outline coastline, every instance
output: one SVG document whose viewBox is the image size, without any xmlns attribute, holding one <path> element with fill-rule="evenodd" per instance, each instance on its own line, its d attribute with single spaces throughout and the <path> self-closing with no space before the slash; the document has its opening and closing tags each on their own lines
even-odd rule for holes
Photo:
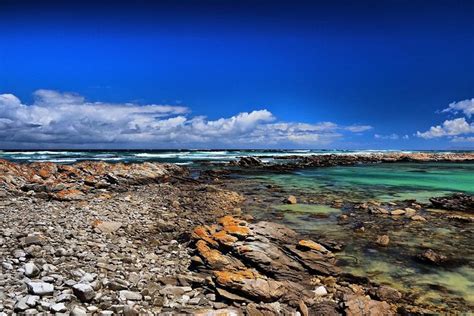
<svg viewBox="0 0 474 316">
<path fill-rule="evenodd" d="M 253 220 L 245 206 L 245 196 L 226 187 L 225 180 L 199 179 L 189 178 L 189 169 L 171 164 L 151 163 L 131 164 L 96 162 L 83 162 L 72 165 L 59 165 L 52 163 L 18 164 L 0 160 L 0 174 L 2 225 L 2 283 L 4 287 L 1 313 L 36 311 L 57 312 L 71 311 L 73 315 L 119 313 L 124 314 L 182 312 L 200 315 L 219 315 L 299 313 L 305 315 L 371 314 L 424 313 L 434 311 L 418 305 L 409 294 L 347 273 L 335 264 L 336 247 L 328 241 L 311 240 L 280 224 Z M 391 154 L 384 155 L 291 157 L 290 168 L 404 161 L 474 161 L 474 154 Z M 354 205 L 366 216 L 384 216 L 382 209 L 415 208 L 415 213 L 405 219 L 413 224 L 421 206 L 411 203 L 401 205 Z M 264 163 L 244 158 L 237 163 L 238 167 L 268 169 L 274 168 Z"/>
</svg>

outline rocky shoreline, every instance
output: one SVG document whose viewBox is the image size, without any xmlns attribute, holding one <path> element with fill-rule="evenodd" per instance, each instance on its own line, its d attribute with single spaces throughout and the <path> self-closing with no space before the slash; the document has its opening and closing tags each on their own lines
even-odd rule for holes
<svg viewBox="0 0 474 316">
<path fill-rule="evenodd" d="M 422 306 L 417 306 L 410 295 L 347 273 L 337 265 L 337 246 L 326 240 L 313 240 L 277 223 L 265 221 L 254 221 L 245 208 L 245 196 L 229 189 L 219 181 L 210 181 L 209 173 L 202 180 L 190 178 L 186 168 L 170 164 L 147 163 L 139 164 L 109 164 L 102 162 L 86 162 L 73 165 L 58 165 L 50 163 L 17 164 L 0 160 L 0 256 L 1 260 L 0 287 L 0 315 L 49 313 L 79 315 L 136 315 L 140 314 L 251 315 L 387 315 L 431 312 Z M 363 216 L 402 216 L 413 222 L 425 219 L 417 211 L 408 218 L 405 204 L 402 214 L 390 214 L 399 207 L 370 204 L 357 206 Z M 458 196 L 438 202 L 450 206 L 472 199 Z M 428 253 L 421 259 L 444 261 L 437 253 Z M 471 155 L 448 158 L 471 160 Z M 382 236 L 380 243 L 386 242 Z"/>
<path fill-rule="evenodd" d="M 284 156 L 262 157 L 243 157 L 236 161 L 229 163 L 230 166 L 237 166 L 241 168 L 251 168 L 278 171 L 287 171 L 296 169 L 320 167 L 341 166 L 347 166 L 359 164 L 382 163 L 411 162 L 474 162 L 474 153 L 429 153 L 417 152 L 413 153 L 393 152 L 385 153 L 372 153 L 350 154 L 333 154 L 302 156 L 294 155 Z M 264 162 L 262 158 L 269 159 L 275 160 L 271 162 Z"/>
</svg>

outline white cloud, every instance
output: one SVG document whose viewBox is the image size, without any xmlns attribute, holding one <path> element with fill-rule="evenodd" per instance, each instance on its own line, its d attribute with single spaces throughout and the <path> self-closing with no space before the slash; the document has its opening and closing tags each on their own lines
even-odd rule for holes
<svg viewBox="0 0 474 316">
<path fill-rule="evenodd" d="M 357 133 L 358 132 L 362 132 L 367 131 L 372 129 L 374 127 L 367 125 L 352 125 L 345 128 L 345 129 L 349 131 Z"/>
<path fill-rule="evenodd" d="M 393 134 L 386 135 L 374 134 L 374 138 L 376 139 L 387 140 L 396 140 L 400 139 L 400 136 L 398 134 L 392 133 Z"/>
<path fill-rule="evenodd" d="M 452 142 L 474 142 L 474 136 L 466 137 L 458 136 L 456 136 L 452 138 Z"/>
<path fill-rule="evenodd" d="M 50 147 L 58 146 L 76 146 L 93 147 L 97 144 L 103 144 L 110 148 L 128 144 L 140 144 L 151 147 L 177 147 L 194 146 L 199 147 L 240 146 L 244 147 L 248 144 L 261 147 L 274 146 L 281 144 L 295 144 L 311 146 L 325 145 L 341 139 L 345 133 L 357 133 L 372 129 L 368 125 L 340 126 L 331 122 L 323 122 L 314 124 L 277 121 L 273 114 L 266 109 L 239 113 L 230 117 L 211 120 L 203 116 L 189 117 L 190 109 L 183 106 L 160 105 L 156 104 L 139 105 L 134 103 L 121 103 L 89 102 L 83 96 L 73 93 L 63 93 L 51 90 L 39 90 L 34 93 L 34 104 L 27 105 L 11 94 L 0 94 L 0 144 L 20 147 L 25 144 L 40 147 L 46 145 Z"/>
<path fill-rule="evenodd" d="M 471 117 L 474 113 L 474 98 L 470 99 L 467 99 L 462 101 L 456 102 L 452 102 L 448 107 L 441 112 L 449 112 L 456 113 L 463 112 L 466 117 L 471 118 Z"/>
<path fill-rule="evenodd" d="M 424 132 L 417 131 L 416 136 L 426 139 L 432 139 L 444 137 L 449 139 L 453 142 L 472 142 L 474 138 L 474 122 L 467 121 L 465 117 L 462 117 L 449 120 L 446 120 L 440 125 L 433 126 L 428 130 Z M 474 113 L 474 98 L 457 102 L 453 102 L 445 109 L 441 112 L 444 113 L 450 112 L 453 113 L 461 113 L 469 119 Z"/>
<path fill-rule="evenodd" d="M 428 131 L 424 132 L 417 132 L 417 136 L 422 138 L 429 139 L 442 137 L 446 136 L 450 137 L 451 136 L 455 136 L 463 134 L 467 134 L 474 133 L 474 123 L 468 123 L 465 118 L 456 118 L 458 119 L 448 120 L 444 121 L 442 125 L 432 126 Z"/>
<path fill-rule="evenodd" d="M 398 140 L 400 139 L 407 140 L 411 138 L 407 135 L 399 136 L 398 134 L 392 133 L 393 134 L 384 135 L 378 134 L 374 134 L 374 138 L 376 139 L 385 140 Z"/>
</svg>

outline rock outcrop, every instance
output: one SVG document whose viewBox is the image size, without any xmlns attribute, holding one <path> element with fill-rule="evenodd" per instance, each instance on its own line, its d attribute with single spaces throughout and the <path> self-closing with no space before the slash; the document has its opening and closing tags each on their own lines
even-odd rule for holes
<svg viewBox="0 0 474 316">
<path fill-rule="evenodd" d="M 64 165 L 52 163 L 41 163 L 19 164 L 0 159 L 0 187 L 9 192 L 33 192 L 40 197 L 50 198 L 63 201 L 83 200 L 86 193 L 103 189 L 123 189 L 124 186 L 137 184 L 156 183 L 171 177 L 179 177 L 187 174 L 187 169 L 173 164 L 150 163 L 132 164 L 97 162 L 82 162 L 72 165 Z"/>
<path fill-rule="evenodd" d="M 413 153 L 394 152 L 390 153 L 371 153 L 349 154 L 329 154 L 305 156 L 294 155 L 267 157 L 265 158 L 273 158 L 274 161 L 268 162 L 264 162 L 256 157 L 243 157 L 239 160 L 229 164 L 245 168 L 253 168 L 280 171 L 286 171 L 295 169 L 315 167 L 323 167 L 338 166 L 373 163 L 414 162 L 457 162 L 474 161 L 474 153 Z"/>
<path fill-rule="evenodd" d="M 300 238 L 296 232 L 282 225 L 263 221 L 254 224 L 226 215 L 215 224 L 196 227 L 192 235 L 198 260 L 194 261 L 192 269 L 201 273 L 205 273 L 212 277 L 216 293 L 224 299 L 248 304 L 246 309 L 249 315 L 264 314 L 271 304 L 280 304 L 280 309 L 278 313 L 274 311 L 270 315 L 277 314 L 283 310 L 289 312 L 297 310 L 307 315 L 337 315 L 343 311 L 351 315 L 394 315 L 394 306 L 365 295 L 337 282 L 340 271 L 333 253 L 317 242 Z M 326 282 L 326 286 L 318 285 L 322 282 Z"/>
</svg>

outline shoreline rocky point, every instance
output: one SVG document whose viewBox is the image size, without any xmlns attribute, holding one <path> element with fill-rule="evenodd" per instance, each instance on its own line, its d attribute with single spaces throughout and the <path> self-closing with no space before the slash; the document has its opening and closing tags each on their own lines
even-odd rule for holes
<svg viewBox="0 0 474 316">
<path fill-rule="evenodd" d="M 141 314 L 250 315 L 373 315 L 418 314 L 433 312 L 415 304 L 413 298 L 388 286 L 376 284 L 367 278 L 350 275 L 337 265 L 337 247 L 325 240 L 312 240 L 278 223 L 254 220 L 241 206 L 246 197 L 206 178 L 200 179 L 189 178 L 189 169 L 171 164 L 152 163 L 130 164 L 95 162 L 83 162 L 72 165 L 45 163 L 18 164 L 1 160 L 0 165 L 0 256 L 1 260 L 0 287 L 0 315 L 68 314 L 73 315 L 137 315 Z M 401 161 L 474 161 L 474 154 L 391 154 L 358 155 L 335 155 L 290 158 L 289 167 L 273 167 L 255 158 L 246 157 L 231 165 L 247 168 L 279 169 Z M 466 207 L 466 212 L 472 212 L 472 197 L 459 195 L 452 198 L 435 199 L 432 203 L 448 209 Z M 420 259 L 441 265 L 443 255 L 427 251 Z M 380 214 L 382 207 L 369 204 L 358 206 L 366 213 Z M 389 240 L 381 235 L 379 243 L 385 247 Z M 415 210 L 410 219 L 423 221 Z"/>
</svg>

